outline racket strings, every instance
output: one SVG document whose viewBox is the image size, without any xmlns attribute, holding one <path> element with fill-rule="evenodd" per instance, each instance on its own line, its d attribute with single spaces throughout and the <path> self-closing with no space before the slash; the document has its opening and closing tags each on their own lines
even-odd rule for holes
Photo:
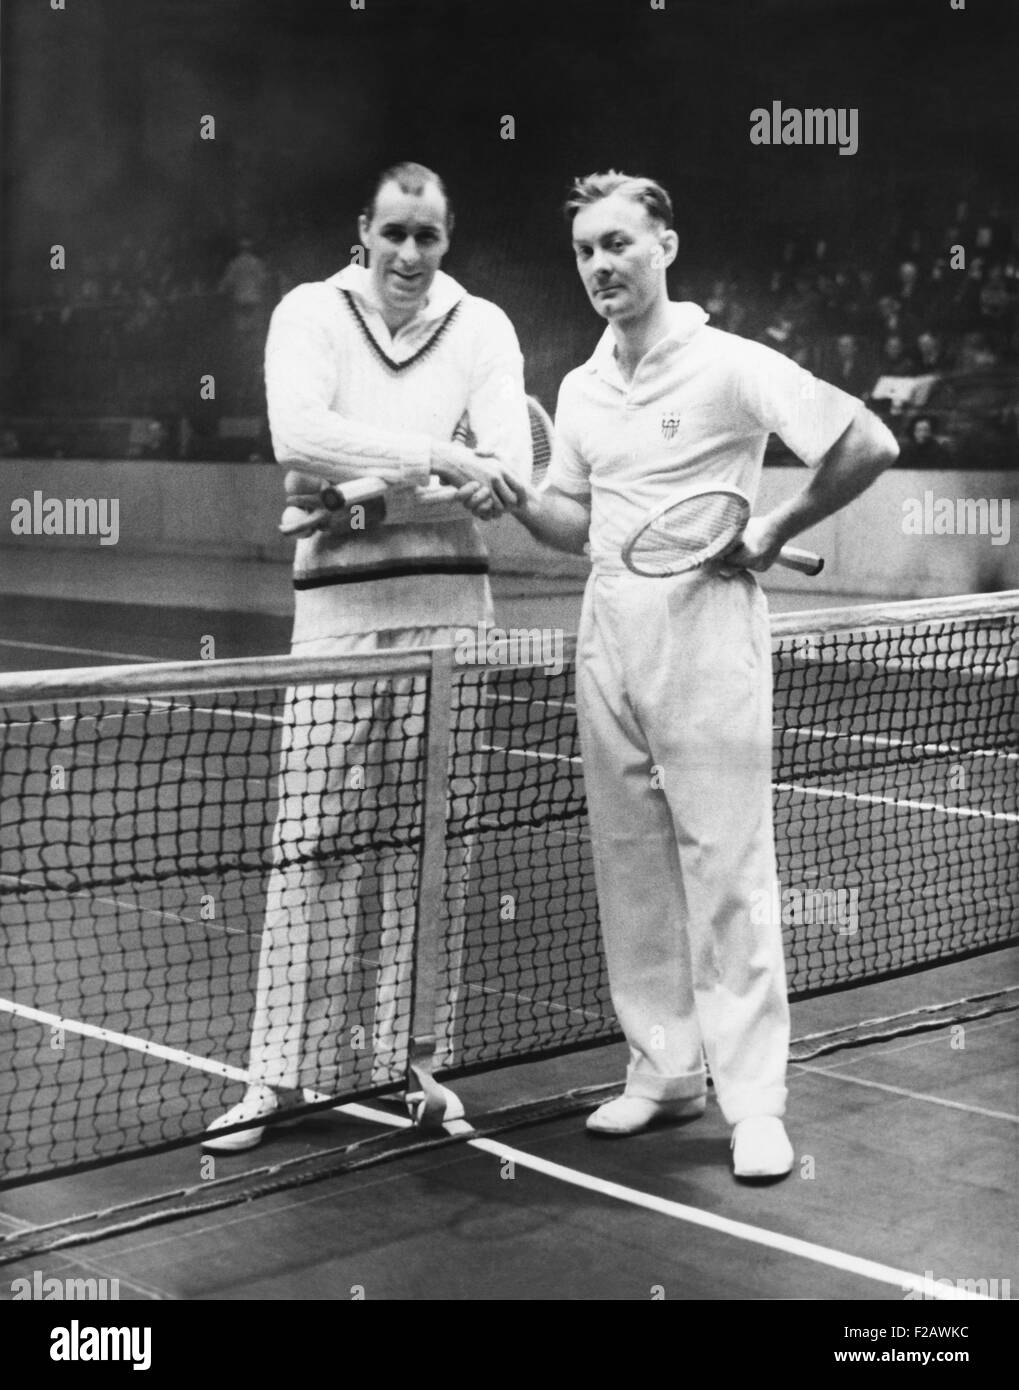
<svg viewBox="0 0 1019 1390">
<path fill-rule="evenodd" d="M 643 568 L 660 567 L 664 573 L 674 572 L 677 564 L 708 559 L 726 549 L 745 524 L 746 510 L 740 499 L 725 493 L 709 493 L 683 500 L 651 520 L 634 543 L 631 555 Z"/>
</svg>

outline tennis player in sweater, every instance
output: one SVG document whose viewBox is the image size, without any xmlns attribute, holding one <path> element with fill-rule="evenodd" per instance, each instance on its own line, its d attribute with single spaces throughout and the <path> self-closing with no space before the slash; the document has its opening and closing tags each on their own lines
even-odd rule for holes
<svg viewBox="0 0 1019 1390">
<path fill-rule="evenodd" d="M 493 620 L 486 551 L 471 511 L 488 518 L 517 501 L 530 474 L 531 449 L 520 346 L 510 321 L 496 305 L 471 295 L 440 269 L 454 221 L 442 180 L 422 165 L 405 163 L 384 171 L 358 226 L 369 266 L 352 264 L 323 282 L 300 285 L 283 298 L 273 314 L 266 347 L 267 402 L 276 459 L 295 477 L 340 483 L 367 476 L 383 480 L 401 495 L 400 525 L 315 532 L 296 541 L 294 655 L 345 655 L 452 643 L 454 630 Z M 306 1088 L 333 1093 L 355 1078 L 379 1084 L 402 1079 L 409 1033 L 411 939 L 414 925 L 415 851 L 393 846 L 370 854 L 380 908 L 371 962 L 364 961 L 363 883 L 369 855 L 350 846 L 419 798 L 400 781 L 416 777 L 425 710 L 408 677 L 385 681 L 385 695 L 370 680 L 292 689 L 288 697 L 281 755 L 280 800 L 260 959 L 247 1094 L 209 1128 L 203 1146 L 225 1152 L 250 1148 L 262 1140 L 265 1120 L 292 1092 Z M 466 889 L 466 853 L 447 884 L 446 958 L 453 972 L 462 924 L 456 888 Z M 448 998 L 438 1011 L 436 1066 L 448 1059 L 454 1000 Z M 435 484 L 455 484 L 459 501 L 417 502 Z M 452 437 L 466 413 L 477 444 L 472 450 Z M 248 1120 L 251 1127 L 221 1136 L 218 1129 Z"/>
</svg>

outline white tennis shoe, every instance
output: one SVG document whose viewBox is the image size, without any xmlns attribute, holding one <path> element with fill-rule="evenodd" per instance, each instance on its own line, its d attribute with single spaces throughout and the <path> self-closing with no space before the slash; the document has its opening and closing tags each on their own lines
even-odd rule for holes
<svg viewBox="0 0 1019 1390">
<path fill-rule="evenodd" d="M 201 1146 L 211 1151 L 227 1153 L 243 1152 L 257 1146 L 264 1139 L 265 1125 L 257 1125 L 217 1137 L 216 1130 L 249 1120 L 256 1121 L 275 1113 L 281 1106 L 280 1095 L 270 1087 L 257 1086 L 249 1088 L 243 1100 L 210 1124 L 201 1141 Z"/>
<path fill-rule="evenodd" d="M 751 1179 L 777 1178 L 786 1176 L 792 1169 L 794 1162 L 794 1152 L 781 1119 L 774 1116 L 757 1116 L 743 1119 L 734 1126 L 732 1141 L 734 1175 L 738 1178 Z"/>
<path fill-rule="evenodd" d="M 662 1101 L 657 1101 L 641 1097 L 623 1095 L 602 1105 L 587 1118 L 586 1126 L 589 1131 L 600 1134 L 622 1136 L 638 1133 L 654 1125 L 695 1118 L 704 1114 L 707 1102 L 703 1096 Z"/>
</svg>

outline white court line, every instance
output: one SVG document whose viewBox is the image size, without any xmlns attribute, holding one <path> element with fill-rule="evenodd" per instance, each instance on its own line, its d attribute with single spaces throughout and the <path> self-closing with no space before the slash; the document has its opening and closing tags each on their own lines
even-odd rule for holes
<svg viewBox="0 0 1019 1390">
<path fill-rule="evenodd" d="M 14 1001 L 0 998 L 0 1009 L 16 1016 L 73 1032 L 137 1052 L 156 1057 L 227 1079 L 247 1084 L 252 1079 L 246 1070 L 147 1040 L 76 1020 L 69 1020 L 55 1014 L 18 1004 Z M 400 1116 L 391 1116 L 384 1112 L 355 1103 L 337 1107 L 342 1112 L 379 1123 L 391 1123 L 397 1128 L 410 1127 L 414 1121 Z M 330 1099 L 326 1094 L 304 1090 L 305 1100 L 320 1101 Z"/>
<path fill-rule="evenodd" d="M 895 798 L 868 794 L 854 793 L 835 789 L 809 787 L 798 784 L 772 782 L 773 789 L 781 791 L 791 791 L 824 798 L 849 800 L 868 803 L 879 803 L 899 807 L 935 811 L 943 814 L 1019 823 L 1019 814 L 989 812 L 981 809 L 946 806 L 935 802 L 922 802 L 906 798 Z M 485 744 L 481 746 L 481 751 L 503 753 L 510 756 L 548 761 L 582 762 L 582 757 L 503 747 Z"/>
<path fill-rule="evenodd" d="M 822 740 L 840 740 L 882 747 L 907 747 L 928 755 L 952 754 L 965 757 L 983 757 L 1019 761 L 1019 753 L 1001 749 L 966 749 L 951 743 L 917 743 L 912 740 L 888 735 L 855 733 L 818 727 L 775 724 L 772 732 Z M 493 706 L 500 704 L 521 704 L 527 706 L 538 704 L 576 712 L 576 703 L 560 700 L 551 700 L 533 697 L 498 695 L 485 702 Z"/>
<path fill-rule="evenodd" d="M 552 1162 L 489 1139 L 466 1139 L 468 1146 L 577 1187 L 723 1234 L 818 1263 L 933 1299 L 993 1301 L 974 1292 L 943 1286 L 910 1272 L 841 1252 L 617 1184 Z M 126 1035 L 78 1022 L 67 1022 L 58 1016 L 0 999 L 0 1007 L 22 1017 L 66 1028 L 230 1079 L 247 1083 L 250 1077 L 244 1070 Z M 411 1119 L 353 1103 L 335 1108 L 343 1113 L 396 1128 L 410 1128 Z M 474 1131 L 467 1121 L 452 1121 L 444 1127 L 450 1135 L 466 1135 Z M 306 1091 L 304 1096 L 324 1100 L 328 1097 Z"/>
<path fill-rule="evenodd" d="M 155 664 L 161 662 L 161 658 L 152 656 L 82 647 L 30 642 L 20 640 L 0 639 L 0 646 L 50 652 L 60 652 L 110 658 L 134 662 Z"/>
<path fill-rule="evenodd" d="M 282 725 L 286 722 L 284 716 L 266 714 L 256 710 L 237 709 L 229 707 L 209 707 L 177 704 L 171 701 L 162 701 L 155 698 L 134 697 L 128 703 L 142 704 L 147 708 L 161 709 L 169 712 L 200 713 L 218 717 L 228 717 L 232 719 L 246 719 L 251 721 Z"/>
<path fill-rule="evenodd" d="M 68 1020 L 56 1014 L 19 1004 L 12 1000 L 0 998 L 0 1009 L 13 1015 L 92 1038 L 183 1065 L 231 1080 L 246 1082 L 250 1079 L 245 1070 L 223 1063 L 215 1062 L 181 1050 L 77 1020 Z"/>
<path fill-rule="evenodd" d="M 504 753 L 508 756 L 512 756 L 547 761 L 564 761 L 572 763 L 581 763 L 583 759 L 579 756 L 569 756 L 557 753 L 547 753 L 535 750 L 528 750 L 504 747 L 498 745 L 480 744 L 479 751 Z"/>
<path fill-rule="evenodd" d="M 896 1095 L 905 1098 L 938 1105 L 1019 1125 L 1019 1116 L 927 1094 L 861 1077 L 856 1077 L 822 1067 L 815 1067 L 808 1064 L 790 1062 L 794 1066 L 806 1073 L 830 1078 Z"/>
<path fill-rule="evenodd" d="M 124 910 L 137 913 L 140 917 L 146 914 L 189 927 L 199 926 L 199 921 L 160 909 L 142 906 L 124 899 L 99 896 L 86 889 L 72 890 L 50 885 L 43 881 L 33 881 L 29 876 L 1 874 L 0 880 L 16 886 L 62 894 L 66 898 L 85 898 L 92 902 L 110 906 L 119 911 Z M 215 922 L 204 922 L 201 926 L 227 934 L 250 935 L 245 929 L 220 925 Z"/>
<path fill-rule="evenodd" d="M 941 754 L 950 753 L 958 756 L 996 758 L 1008 760 L 1019 760 L 1019 753 L 1000 749 L 965 749 L 955 744 L 939 744 L 917 743 L 911 740 L 887 735 L 859 734 L 824 728 L 817 728 L 783 725 L 773 725 L 773 732 L 788 733 L 801 737 L 831 741 L 842 740 L 886 747 L 906 747 L 927 754 Z"/>
<path fill-rule="evenodd" d="M 867 803 L 877 803 L 922 810 L 963 817 L 973 817 L 1019 824 L 1019 814 L 1000 812 L 990 812 L 980 809 L 948 806 L 935 802 L 923 802 L 905 798 L 894 798 L 873 794 L 853 793 L 836 789 L 808 787 L 799 784 L 773 783 L 775 790 L 798 792 L 802 794 L 831 799 L 844 799 Z"/>
<path fill-rule="evenodd" d="M 158 709 L 172 714 L 177 712 L 191 714 L 196 713 L 238 721 L 262 722 L 282 726 L 286 723 L 284 716 L 268 714 L 253 710 L 180 704 L 151 697 L 127 697 L 126 704 L 142 706 L 139 710 L 112 710 L 99 715 L 77 711 L 70 714 L 26 720 L 0 722 L 0 727 L 11 729 L 20 728 L 32 728 L 43 725 L 80 724 L 91 722 L 97 725 L 112 720 L 124 721 L 133 717 L 140 718 L 143 713 L 151 709 Z M 95 700 L 109 700 L 109 696 L 96 696 Z"/>
<path fill-rule="evenodd" d="M 530 697 L 497 693 L 483 700 L 482 703 L 491 707 L 503 704 L 541 705 L 576 712 L 577 708 L 576 703 L 562 699 L 550 699 L 538 696 Z"/>
<path fill-rule="evenodd" d="M 994 1301 L 969 1290 L 946 1287 L 922 1276 L 713 1213 L 596 1177 L 491 1140 L 479 1138 L 467 1141 L 469 1146 L 570 1185 L 703 1228 L 892 1286 L 903 1292 L 913 1291 L 927 1298 L 951 1301 Z"/>
</svg>

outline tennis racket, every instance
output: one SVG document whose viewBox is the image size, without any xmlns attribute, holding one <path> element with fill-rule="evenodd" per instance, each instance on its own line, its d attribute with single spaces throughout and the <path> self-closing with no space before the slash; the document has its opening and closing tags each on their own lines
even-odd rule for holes
<svg viewBox="0 0 1019 1390">
<path fill-rule="evenodd" d="M 435 486 L 417 489 L 410 497 L 405 490 L 398 494 L 383 481 L 372 478 L 360 478 L 344 484 L 325 484 L 313 493 L 291 492 L 279 526 L 281 534 L 292 537 L 308 536 L 319 530 L 345 530 L 344 513 L 349 526 L 350 509 L 356 505 L 364 508 L 364 526 L 356 529 L 373 530 L 387 520 L 398 521 L 403 513 L 409 518 L 420 515 L 421 506 L 432 506 L 455 499 L 457 489 L 451 486 Z"/>
<path fill-rule="evenodd" d="M 539 486 L 546 476 L 551 457 L 554 434 L 554 424 L 538 399 L 528 396 L 527 403 L 532 445 L 532 485 Z"/>
<path fill-rule="evenodd" d="M 311 535 L 316 531 L 344 529 L 341 514 L 357 504 L 365 507 L 365 529 L 373 529 L 387 520 L 392 521 L 421 519 L 420 507 L 450 502 L 458 490 L 451 486 L 432 486 L 414 491 L 412 502 L 405 491 L 392 495 L 389 486 L 375 479 L 365 478 L 341 485 L 321 484 L 312 476 L 293 471 L 287 475 L 288 502 L 279 526 L 280 533 L 293 538 Z M 537 484 L 544 478 L 550 460 L 554 427 L 547 413 L 534 397 L 526 397 L 532 448 L 532 483 Z M 452 435 L 453 440 L 474 449 L 476 441 L 470 426 L 468 414 L 464 412 Z"/>
<path fill-rule="evenodd" d="M 693 570 L 725 555 L 740 538 L 750 518 L 751 509 L 748 497 L 737 488 L 716 486 L 693 489 L 676 494 L 648 513 L 627 537 L 622 549 L 622 561 L 632 572 L 647 577 L 669 577 Z M 812 576 L 821 573 L 825 562 L 817 554 L 786 546 L 776 558 L 776 563 Z"/>
</svg>

